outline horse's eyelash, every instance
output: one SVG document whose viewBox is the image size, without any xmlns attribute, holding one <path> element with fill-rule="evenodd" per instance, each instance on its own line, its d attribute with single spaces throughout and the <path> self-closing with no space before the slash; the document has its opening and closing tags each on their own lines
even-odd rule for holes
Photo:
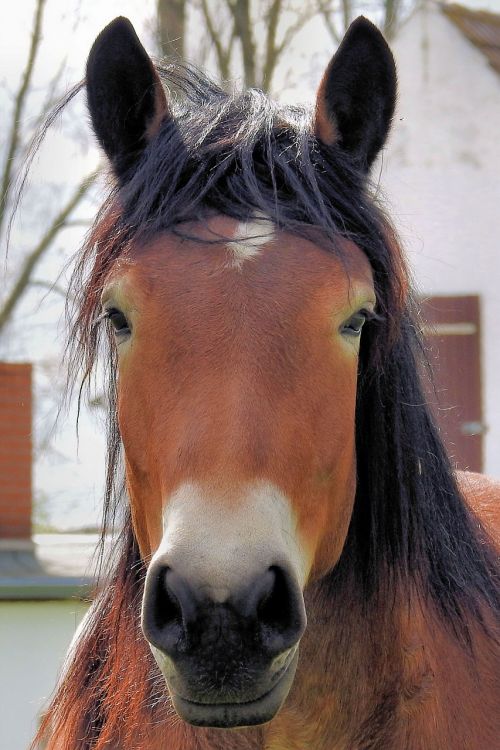
<svg viewBox="0 0 500 750">
<path fill-rule="evenodd" d="M 366 321 L 369 322 L 375 321 L 378 322 L 383 322 L 387 319 L 384 316 L 372 310 L 366 309 L 362 309 L 360 312 L 366 316 Z"/>
<path fill-rule="evenodd" d="M 105 320 L 109 319 L 111 314 L 118 311 L 114 308 L 109 308 L 105 310 L 93 321 L 92 326 L 93 328 L 97 326 L 104 320 Z"/>
</svg>

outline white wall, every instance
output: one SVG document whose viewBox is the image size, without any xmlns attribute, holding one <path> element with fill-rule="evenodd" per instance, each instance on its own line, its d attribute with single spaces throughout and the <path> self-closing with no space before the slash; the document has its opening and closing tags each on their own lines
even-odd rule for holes
<svg viewBox="0 0 500 750">
<path fill-rule="evenodd" d="M 49 602 L 0 602 L 0 750 L 27 750 L 36 730 L 40 712 L 55 687 L 57 676 L 69 644 L 77 626 L 87 609 L 87 605 L 73 601 Z"/>
<path fill-rule="evenodd" d="M 392 44 L 399 70 L 399 102 L 390 143 L 384 154 L 381 183 L 413 266 L 418 287 L 427 294 L 480 294 L 482 307 L 483 387 L 483 405 L 485 421 L 490 427 L 484 442 L 485 472 L 500 477 L 500 336 L 498 332 L 500 315 L 500 76 L 489 67 L 485 58 L 437 8 L 430 6 L 415 13 Z"/>
</svg>

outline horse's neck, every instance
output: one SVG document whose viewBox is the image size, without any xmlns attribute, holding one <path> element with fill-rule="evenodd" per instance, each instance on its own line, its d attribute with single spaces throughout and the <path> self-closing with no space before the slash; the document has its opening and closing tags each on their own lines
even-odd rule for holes
<svg viewBox="0 0 500 750">
<path fill-rule="evenodd" d="M 178 720 L 173 719 L 167 726 L 163 724 L 153 728 L 150 735 L 150 741 L 148 745 L 144 746 L 144 750 L 264 750 L 264 742 L 261 728 L 236 730 L 217 730 L 192 727 Z"/>
<path fill-rule="evenodd" d="M 362 750 L 451 750 L 458 747 L 473 750 L 496 747 L 499 735 L 498 714 L 500 687 L 496 673 L 493 642 L 478 628 L 472 630 L 474 659 L 459 644 L 449 630 L 422 603 L 422 598 L 415 594 L 413 599 L 396 602 L 389 611 L 365 613 L 346 599 L 338 601 L 334 610 L 317 595 L 308 602 L 309 626 L 301 646 L 301 657 L 292 693 L 280 713 L 266 728 L 265 750 Z"/>
<path fill-rule="evenodd" d="M 380 721 L 384 721 L 384 716 L 391 714 L 395 686 L 394 681 L 398 672 L 398 652 L 394 645 L 397 635 L 393 617 L 384 613 L 382 622 L 377 622 L 379 614 L 366 615 L 351 601 L 348 605 L 347 596 L 340 597 L 333 605 L 330 597 L 323 597 L 318 589 L 308 592 L 306 604 L 308 615 L 308 627 L 302 640 L 299 664 L 291 694 L 281 712 L 268 727 L 266 750 L 303 750 L 308 747 L 317 750 L 340 750 L 356 748 L 355 739 L 374 711 L 380 712 Z M 389 750 L 390 744 L 383 747 Z"/>
</svg>

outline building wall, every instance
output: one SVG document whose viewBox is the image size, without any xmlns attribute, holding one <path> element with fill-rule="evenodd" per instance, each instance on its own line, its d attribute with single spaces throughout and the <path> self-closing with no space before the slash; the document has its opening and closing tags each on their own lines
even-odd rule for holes
<svg viewBox="0 0 500 750">
<path fill-rule="evenodd" d="M 32 464 L 32 403 L 31 364 L 0 362 L 0 539 L 29 539 L 31 534 L 31 515 L 32 505 L 31 486 Z"/>
<path fill-rule="evenodd" d="M 74 601 L 55 601 L 51 602 L 0 602 L 0 750 L 27 750 L 36 730 L 41 710 L 54 689 L 64 657 L 76 628 L 87 609 L 87 604 Z"/>
<path fill-rule="evenodd" d="M 383 156 L 380 181 L 410 259 L 419 289 L 427 295 L 480 294 L 482 309 L 483 410 L 488 428 L 484 445 L 484 471 L 500 477 L 500 393 L 498 377 L 500 370 L 500 336 L 496 334 L 500 313 L 500 295 L 497 290 L 500 273 L 500 140 L 498 136 L 500 119 L 500 76 L 490 68 L 484 57 L 435 6 L 429 5 L 416 12 L 402 29 L 392 45 L 398 66 L 399 78 L 399 101 L 390 143 Z"/>
</svg>

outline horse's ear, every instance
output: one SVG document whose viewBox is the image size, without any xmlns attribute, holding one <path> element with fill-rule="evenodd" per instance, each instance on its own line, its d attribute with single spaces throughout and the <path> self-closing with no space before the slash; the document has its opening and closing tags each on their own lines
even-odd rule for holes
<svg viewBox="0 0 500 750">
<path fill-rule="evenodd" d="M 396 102 L 396 70 L 393 56 L 381 32 L 369 21 L 363 17 L 359 17 L 349 27 L 340 46 L 330 62 L 324 74 L 317 94 L 315 118 L 315 134 L 326 145 L 336 144 L 350 155 L 362 170 L 367 171 L 383 145 L 388 134 Z"/>
<path fill-rule="evenodd" d="M 150 58 L 141 44 L 130 21 L 120 16 L 106 26 L 94 42 L 87 61 L 86 78 L 88 105 L 94 131 L 101 145 L 111 162 L 118 177 L 123 178 L 149 140 L 155 133 L 168 110 L 166 98 L 160 79 Z"/>
</svg>

